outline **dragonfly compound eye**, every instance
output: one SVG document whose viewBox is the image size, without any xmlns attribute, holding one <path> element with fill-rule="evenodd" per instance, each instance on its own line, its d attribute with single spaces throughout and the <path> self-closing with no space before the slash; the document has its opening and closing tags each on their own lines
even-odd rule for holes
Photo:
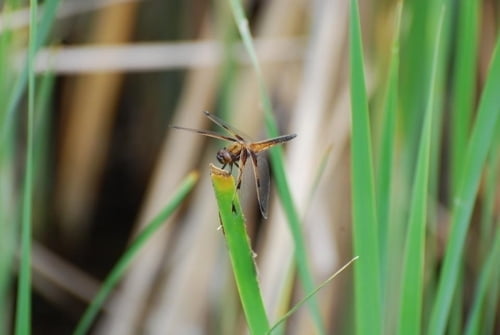
<svg viewBox="0 0 500 335">
<path fill-rule="evenodd" d="M 227 164 L 232 162 L 232 158 L 230 153 L 229 153 L 225 148 L 218 151 L 216 157 L 218 161 L 222 164 Z"/>
</svg>

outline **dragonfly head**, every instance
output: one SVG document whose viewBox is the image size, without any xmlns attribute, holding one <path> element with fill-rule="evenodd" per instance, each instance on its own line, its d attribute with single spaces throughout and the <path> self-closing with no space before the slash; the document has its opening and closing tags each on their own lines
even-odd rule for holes
<svg viewBox="0 0 500 335">
<path fill-rule="evenodd" d="M 225 148 L 224 148 L 222 149 L 221 149 L 217 152 L 216 157 L 219 162 L 220 163 L 224 165 L 233 163 L 233 158 L 230 152 Z"/>
</svg>

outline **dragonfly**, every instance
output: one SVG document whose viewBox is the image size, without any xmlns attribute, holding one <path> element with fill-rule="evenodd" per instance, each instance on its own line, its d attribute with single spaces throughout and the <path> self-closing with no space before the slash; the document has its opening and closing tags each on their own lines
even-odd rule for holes
<svg viewBox="0 0 500 335">
<path fill-rule="evenodd" d="M 224 135 L 208 130 L 201 130 L 176 126 L 169 126 L 172 128 L 196 133 L 202 135 L 230 142 L 229 145 L 217 151 L 216 158 L 223 168 L 229 167 L 229 173 L 232 173 L 233 165 L 238 168 L 238 173 L 236 181 L 236 191 L 240 190 L 242 179 L 243 171 L 248 159 L 251 163 L 257 192 L 257 197 L 260 211 L 263 217 L 267 220 L 267 210 L 269 198 L 269 179 L 267 176 L 269 173 L 267 163 L 265 157 L 259 154 L 274 146 L 291 140 L 296 137 L 296 134 L 283 135 L 273 138 L 255 142 L 251 140 L 240 131 L 218 117 L 204 110 L 205 115 L 214 123 L 226 131 L 229 135 Z M 261 176 L 261 173 L 267 177 Z"/>
</svg>

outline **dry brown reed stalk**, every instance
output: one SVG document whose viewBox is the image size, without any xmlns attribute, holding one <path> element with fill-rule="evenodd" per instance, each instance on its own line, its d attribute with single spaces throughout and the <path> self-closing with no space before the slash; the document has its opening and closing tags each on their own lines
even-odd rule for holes
<svg viewBox="0 0 500 335">
<path fill-rule="evenodd" d="M 62 144 L 60 151 L 60 167 L 57 181 L 56 198 L 57 210 L 61 218 L 61 231 L 68 246 L 77 245 L 81 238 L 86 235 L 88 227 L 88 216 L 92 207 L 107 150 L 107 145 L 110 139 L 110 132 L 115 116 L 117 99 L 119 95 L 123 77 L 122 73 L 97 73 L 78 77 L 65 88 L 66 92 L 64 99 L 68 104 L 64 106 L 65 114 L 65 121 L 61 136 Z M 89 43 L 126 43 L 131 37 L 137 5 L 135 1 L 105 8 L 97 18 L 89 39 Z"/>
<path fill-rule="evenodd" d="M 36 73 L 44 73 L 49 71 L 59 74 L 77 74 L 103 71 L 107 72 L 124 71 L 128 73 L 136 72 L 203 68 L 218 66 L 223 60 L 222 43 L 212 40 L 204 41 L 154 42 L 144 42 L 119 45 L 93 45 L 47 48 L 40 51 L 37 56 L 36 63 Z M 296 37 L 294 38 L 275 38 L 263 40 L 259 38 L 255 41 L 260 60 L 266 63 L 294 62 L 301 59 L 304 46 L 303 38 Z M 241 44 L 237 43 L 234 47 L 236 61 L 248 66 L 249 61 Z M 16 66 L 20 69 L 25 59 L 25 55 L 23 51 L 16 59 Z"/>
<path fill-rule="evenodd" d="M 139 254 L 123 282 L 121 292 L 113 298 L 114 312 L 102 320 L 97 330 L 97 334 L 132 334 L 138 329 L 144 327 L 144 319 L 140 317 L 145 315 L 144 311 L 154 314 L 158 303 L 150 304 L 150 297 L 157 298 L 164 295 L 158 292 L 163 290 L 164 284 L 158 281 L 157 275 L 165 264 L 163 260 L 168 248 L 174 248 L 167 242 L 172 240 L 172 232 L 173 224 L 167 224 L 160 229 Z M 140 229 L 158 212 L 181 178 L 196 165 L 202 152 L 205 139 L 169 129 L 164 141 L 146 197 L 136 229 Z M 201 111 L 212 105 L 217 85 L 218 72 L 216 67 L 189 71 L 172 123 L 197 128 L 205 128 L 207 119 L 202 117 Z M 196 220 L 186 218 L 182 225 L 190 226 L 199 223 L 207 223 L 202 219 L 208 216 L 201 210 L 203 217 Z M 212 29 L 206 20 L 200 39 L 204 40 L 212 35 Z M 174 259 L 177 267 L 189 256 L 185 254 L 180 258 Z M 207 184 L 202 172 L 199 185 Z M 171 273 L 173 277 L 183 271 L 175 271 Z M 174 222 L 179 219 L 174 216 L 170 221 Z M 175 329 L 176 324 L 172 323 L 169 328 Z M 188 245 L 196 245 L 186 241 L 182 241 Z M 218 224 L 214 222 L 211 226 L 216 228 Z M 202 244 L 210 242 L 208 237 Z M 170 283 L 176 283 L 174 278 Z"/>
<path fill-rule="evenodd" d="M 75 306 L 75 298 L 88 303 L 92 300 L 99 288 L 99 282 L 72 264 L 62 258 L 57 254 L 48 249 L 44 245 L 35 242 L 33 245 L 33 283 L 35 290 L 49 301 L 63 310 L 67 310 L 76 313 Z M 107 305 L 103 308 L 107 311 Z"/>
</svg>

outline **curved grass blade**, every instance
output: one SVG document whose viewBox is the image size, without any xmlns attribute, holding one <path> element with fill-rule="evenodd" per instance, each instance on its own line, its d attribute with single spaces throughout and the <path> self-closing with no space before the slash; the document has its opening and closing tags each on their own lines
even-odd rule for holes
<svg viewBox="0 0 500 335">
<path fill-rule="evenodd" d="M 485 188 L 481 213 L 480 230 L 480 236 L 481 254 L 484 255 L 486 251 L 490 249 L 492 244 L 492 238 L 494 235 L 494 212 L 495 196 L 497 189 L 498 181 L 500 177 L 500 117 L 497 121 L 495 133 L 494 143 L 490 151 L 487 163 L 487 168 L 485 179 Z"/>
<path fill-rule="evenodd" d="M 500 224 L 496 230 L 496 234 L 491 251 L 483 267 L 482 268 L 473 301 L 471 311 L 466 326 L 464 334 L 467 335 L 471 335 L 488 334 L 484 332 L 481 333 L 481 319 L 484 314 L 483 312 L 486 298 L 488 293 L 495 290 L 491 290 L 494 284 L 499 282 L 500 272 L 498 265 L 498 261 L 500 258 Z M 497 299 L 494 295 L 493 299 Z"/>
<path fill-rule="evenodd" d="M 487 166 L 487 170 L 485 178 L 485 187 L 482 204 L 480 227 L 480 251 L 481 259 L 485 259 L 494 247 L 495 232 L 495 228 L 500 226 L 500 222 L 495 226 L 494 205 L 496 198 L 495 196 L 500 175 L 500 116 L 496 126 L 494 143 L 490 151 Z M 481 327 L 482 334 L 493 334 L 494 330 L 498 299 L 498 294 L 500 287 L 500 278 L 493 279 L 493 284 L 489 287 L 487 296 L 485 298 L 484 307 L 481 307 L 482 314 Z M 497 267 L 496 272 L 493 276 L 500 276 L 500 271 Z M 485 268 L 484 266 L 479 275 L 482 276 Z M 500 257 L 499 253 L 497 254 L 497 261 Z M 473 333 L 477 330 L 474 329 Z"/>
<path fill-rule="evenodd" d="M 430 321 L 427 334 L 439 335 L 444 333 L 448 318 L 452 298 L 457 282 L 465 240 L 480 179 L 487 154 L 491 145 L 496 122 L 500 114 L 500 65 L 500 38 L 499 36 L 493 53 L 488 74 L 479 105 L 476 118 L 464 158 L 459 182 L 453 205 L 450 237 L 446 249 L 442 271 L 439 279 L 437 296 L 432 309 Z"/>
<path fill-rule="evenodd" d="M 273 170 L 274 181 L 287 218 L 290 230 L 295 245 L 294 255 L 299 277 L 303 286 L 305 292 L 311 292 L 314 288 L 314 283 L 307 257 L 305 242 L 302 232 L 300 218 L 294 203 L 286 176 L 283 159 L 283 151 L 281 147 L 270 148 L 269 156 Z M 273 115 L 270 99 L 256 54 L 251 35 L 248 27 L 248 23 L 240 0 L 229 0 L 242 40 L 248 53 L 259 83 L 260 96 L 264 112 L 266 127 L 270 137 L 278 137 L 278 132 L 277 125 Z M 325 332 L 317 300 L 314 295 L 308 302 L 312 317 L 318 334 L 324 334 Z"/>
<path fill-rule="evenodd" d="M 34 127 L 35 113 L 35 83 L 34 60 L 36 54 L 37 24 L 37 16 L 38 4 L 36 0 L 30 0 L 30 23 L 27 68 L 28 86 L 28 103 L 27 136 L 26 162 L 24 180 L 22 206 L 21 245 L 21 253 L 19 271 L 19 280 L 17 296 L 17 304 L 15 330 L 17 335 L 27 335 L 31 333 L 31 250 L 32 218 L 33 185 L 34 163 L 34 149 L 35 131 Z"/>
<path fill-rule="evenodd" d="M 15 256 L 18 248 L 18 233 L 19 227 L 4 223 L 11 222 L 16 222 L 18 218 L 17 200 L 14 194 L 18 193 L 15 183 L 17 183 L 14 172 L 15 166 L 10 158 L 15 149 L 13 138 L 8 138 L 0 149 L 0 193 L 4 199 L 0 203 L 0 244 L 2 252 L 0 254 L 0 334 L 7 334 L 11 329 L 11 322 L 14 312 L 12 309 L 11 298 L 12 283 L 14 279 L 12 275 L 13 264 L 18 262 Z M 9 59 L 14 48 L 12 32 L 4 29 L 0 34 L 0 77 L 0 97 L 8 97 L 12 80 L 12 73 Z M 5 102 L 0 99 L 0 124 L 4 122 L 5 116 Z M 12 10 L 9 6 L 3 6 L 2 11 L 2 15 L 8 17 Z"/>
<path fill-rule="evenodd" d="M 263 302 L 258 282 L 257 273 L 253 253 L 246 230 L 245 223 L 238 197 L 235 190 L 234 179 L 229 173 L 216 167 L 211 164 L 211 177 L 219 209 L 219 214 L 228 249 L 234 275 L 247 323 L 251 333 L 257 335 L 265 334 L 269 328 L 269 324 Z"/>
<path fill-rule="evenodd" d="M 484 313 L 482 316 L 481 327 L 482 334 L 494 334 L 497 310 L 498 310 L 498 299 L 500 292 L 500 270 L 497 268 L 493 270 L 497 272 L 496 273 L 493 278 L 493 282 L 489 289 L 488 294 L 486 298 L 485 305 L 483 309 Z"/>
<path fill-rule="evenodd" d="M 450 179 L 451 194 L 454 194 L 458 181 L 458 174 L 462 165 L 463 155 L 463 149 L 466 145 L 469 136 L 471 120 L 475 95 L 475 89 L 476 83 L 475 79 L 478 39 L 479 0 L 471 0 L 469 1 L 459 1 L 459 9 L 457 40 L 457 44 L 455 54 L 456 56 L 453 83 L 453 112 L 451 115 L 451 158 Z"/>
<path fill-rule="evenodd" d="M 382 136 L 380 142 L 380 151 L 379 164 L 377 174 L 377 188 L 376 188 L 378 204 L 377 210 L 379 227 L 379 241 L 381 264 L 381 272 L 382 278 L 387 278 L 387 255 L 389 235 L 389 226 L 391 202 L 392 173 L 394 154 L 394 144 L 396 124 L 398 97 L 399 71 L 399 36 L 402 6 L 401 2 L 397 6 L 395 29 L 393 37 L 392 52 L 390 64 L 384 110 Z"/>
<path fill-rule="evenodd" d="M 380 265 L 378 241 L 378 231 L 374 190 L 373 169 L 370 128 L 368 105 L 365 86 L 364 65 L 358 4 L 357 0 L 350 0 L 350 29 L 349 33 L 350 55 L 351 105 L 352 130 L 351 143 L 352 195 L 354 254 L 359 255 L 361 260 L 355 265 L 354 279 L 355 283 L 355 308 L 356 330 L 357 334 L 382 334 L 381 288 L 380 279 Z"/>
<path fill-rule="evenodd" d="M 342 272 L 352 263 L 360 257 L 356 256 L 344 265 L 332 275 L 328 278 L 311 292 L 308 294 L 297 303 L 270 328 L 267 334 L 270 334 L 281 324 L 294 313 L 309 299 L 313 296 L 320 290 L 327 285 L 336 277 Z"/>
<path fill-rule="evenodd" d="M 126 270 L 133 260 L 134 257 L 150 238 L 162 225 L 165 221 L 179 206 L 193 188 L 199 177 L 198 172 L 191 172 L 182 182 L 175 192 L 172 198 L 160 213 L 154 217 L 151 221 L 137 236 L 127 249 L 106 278 L 96 296 L 86 310 L 79 322 L 74 332 L 74 335 L 82 335 L 87 333 L 99 310 L 118 282 L 123 276 Z"/>
<path fill-rule="evenodd" d="M 417 161 L 409 218 L 402 280 L 401 303 L 401 312 L 399 322 L 399 334 L 417 335 L 421 333 L 421 327 L 423 284 L 424 254 L 428 196 L 429 188 L 429 177 L 431 142 L 433 113 L 435 106 L 436 78 L 440 47 L 444 14 L 444 9 L 442 9 L 439 21 L 435 44 L 433 61 L 429 89 L 429 96 Z"/>
</svg>

